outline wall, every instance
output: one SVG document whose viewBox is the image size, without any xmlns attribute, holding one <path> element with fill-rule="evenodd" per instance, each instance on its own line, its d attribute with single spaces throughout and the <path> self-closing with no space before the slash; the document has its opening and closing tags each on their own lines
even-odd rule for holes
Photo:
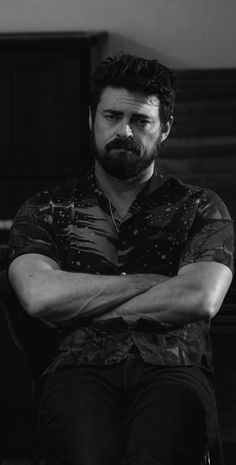
<svg viewBox="0 0 236 465">
<path fill-rule="evenodd" d="M 0 32 L 65 31 L 94 30 L 107 30 L 110 34 L 110 39 L 104 54 L 109 54 L 121 49 L 139 53 L 149 57 L 159 57 L 165 64 L 177 68 L 225 68 L 236 67 L 236 56 L 235 52 L 236 34 L 235 22 L 236 16 L 236 0 L 0 0 Z"/>
</svg>

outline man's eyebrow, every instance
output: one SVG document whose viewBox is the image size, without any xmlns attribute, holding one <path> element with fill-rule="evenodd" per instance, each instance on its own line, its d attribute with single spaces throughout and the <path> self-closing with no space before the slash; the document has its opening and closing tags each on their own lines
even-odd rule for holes
<svg viewBox="0 0 236 465">
<path fill-rule="evenodd" d="M 122 115 L 124 112 L 112 109 L 106 108 L 108 109 L 104 109 L 103 112 L 104 113 L 110 113 L 116 115 Z"/>
<path fill-rule="evenodd" d="M 132 117 L 138 118 L 151 119 L 151 116 L 147 114 L 143 113 L 134 112 L 133 114 L 132 112 Z M 122 111 L 111 109 L 108 108 L 103 110 L 103 113 L 110 113 L 115 115 L 119 115 L 119 116 L 124 114 L 124 112 Z"/>
<path fill-rule="evenodd" d="M 137 118 L 151 119 L 151 116 L 147 114 L 143 113 L 133 113 L 133 116 Z"/>
</svg>

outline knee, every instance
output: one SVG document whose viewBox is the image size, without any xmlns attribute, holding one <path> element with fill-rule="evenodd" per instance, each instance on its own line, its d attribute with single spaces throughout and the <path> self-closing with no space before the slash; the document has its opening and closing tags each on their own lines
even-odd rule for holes
<svg viewBox="0 0 236 465">
<path fill-rule="evenodd" d="M 141 448 L 132 453 L 127 454 L 126 458 L 122 463 L 122 465 L 190 465 L 200 465 L 201 461 L 201 457 L 193 456 L 195 454 L 190 454 L 182 453 L 178 451 L 169 449 L 167 447 L 159 446 L 152 450 L 143 448 Z"/>
</svg>

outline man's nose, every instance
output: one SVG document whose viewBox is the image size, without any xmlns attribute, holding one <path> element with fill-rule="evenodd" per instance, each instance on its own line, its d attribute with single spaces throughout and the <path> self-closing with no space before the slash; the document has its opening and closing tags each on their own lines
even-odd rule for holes
<svg viewBox="0 0 236 465">
<path fill-rule="evenodd" d="M 117 129 L 117 136 L 119 137 L 126 138 L 133 137 L 133 132 L 131 127 L 128 121 L 123 120 L 125 121 L 120 121 L 118 126 Z"/>
</svg>

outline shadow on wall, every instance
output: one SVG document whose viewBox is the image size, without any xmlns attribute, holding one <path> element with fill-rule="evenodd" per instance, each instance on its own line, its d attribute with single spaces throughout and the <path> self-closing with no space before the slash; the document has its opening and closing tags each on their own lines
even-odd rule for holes
<svg viewBox="0 0 236 465">
<path fill-rule="evenodd" d="M 109 33 L 109 38 L 107 42 L 104 46 L 103 56 L 106 57 L 117 53 L 123 51 L 126 53 L 136 54 L 143 57 L 151 59 L 158 59 L 161 63 L 174 69 L 176 68 L 187 69 L 187 63 L 183 61 L 177 59 L 169 54 L 164 54 L 156 49 L 147 46 L 141 43 L 137 42 L 130 38 L 125 36 L 114 33 Z"/>
</svg>

